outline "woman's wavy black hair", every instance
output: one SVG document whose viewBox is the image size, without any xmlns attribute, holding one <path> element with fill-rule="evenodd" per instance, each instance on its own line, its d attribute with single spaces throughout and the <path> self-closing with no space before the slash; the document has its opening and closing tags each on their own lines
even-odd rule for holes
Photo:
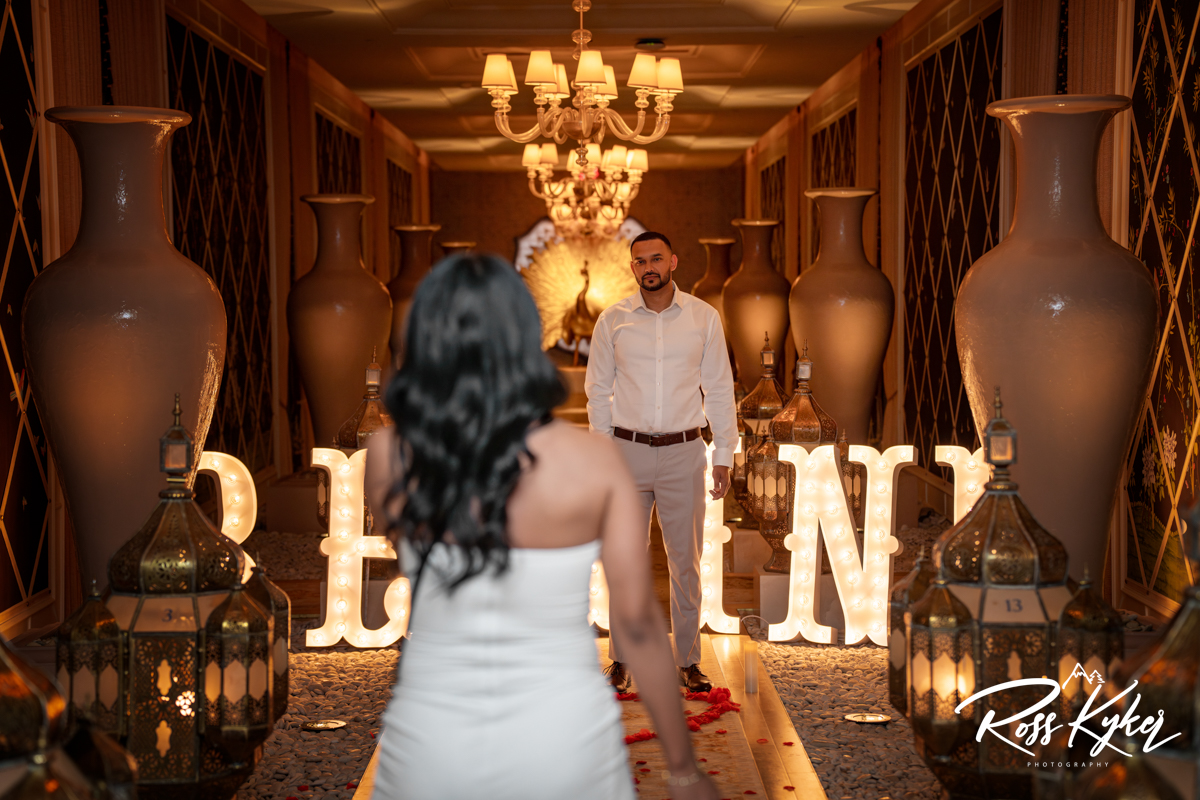
<svg viewBox="0 0 1200 800">
<path fill-rule="evenodd" d="M 541 321 L 532 297 L 514 268 L 497 257 L 466 253 L 448 258 L 434 267 L 415 292 L 408 321 L 403 364 L 386 390 L 385 403 L 395 422 L 403 472 L 390 491 L 402 504 L 397 518 L 389 520 L 389 537 L 405 536 L 420 557 L 419 576 L 434 545 L 450 537 L 465 556 L 463 570 L 447 578 L 452 589 L 494 564 L 498 573 L 508 568 L 507 503 L 520 477 L 523 459 L 532 460 L 525 437 L 534 424 L 550 420 L 550 410 L 564 401 L 567 393 L 555 367 L 541 349 Z"/>
</svg>

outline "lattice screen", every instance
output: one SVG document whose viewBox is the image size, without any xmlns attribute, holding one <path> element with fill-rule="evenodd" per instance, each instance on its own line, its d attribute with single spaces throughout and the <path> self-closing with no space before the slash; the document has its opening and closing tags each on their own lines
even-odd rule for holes
<svg viewBox="0 0 1200 800">
<path fill-rule="evenodd" d="M 1151 269 L 1160 288 L 1160 342 L 1156 352 L 1150 405 L 1143 410 L 1127 465 L 1125 492 L 1128 500 L 1127 579 L 1177 602 L 1194 577 L 1182 552 L 1178 511 L 1196 502 L 1197 438 L 1200 412 L 1196 370 L 1200 362 L 1200 329 L 1197 324 L 1198 297 L 1194 263 L 1200 189 L 1197 184 L 1197 137 L 1194 129 L 1200 116 L 1200 76 L 1196 67 L 1198 2 L 1137 0 L 1135 9 L 1134 74 L 1129 207 L 1129 246 Z"/>
<path fill-rule="evenodd" d="M 268 246 L 267 158 L 266 154 L 263 75 L 168 15 L 167 30 L 170 106 L 191 113 L 193 121 L 175 134 L 172 147 L 174 244 L 213 277 L 224 300 L 228 323 L 228 341 L 221 387 L 205 447 L 237 455 L 254 473 L 271 465 L 273 417 L 271 315 L 271 273 Z"/>
<path fill-rule="evenodd" d="M 856 181 L 856 108 L 852 109 L 813 134 L 811 138 L 810 188 L 849 187 L 854 186 Z M 811 206 L 811 257 L 815 261 L 819 252 L 820 241 L 818 209 L 815 201 Z"/>
<path fill-rule="evenodd" d="M 0 275 L 0 342 L 7 360 L 4 368 L 9 407 L 0 417 L 0 469 L 4 470 L 6 484 L 0 502 L 0 611 L 6 610 L 49 587 L 49 570 L 47 452 L 45 436 L 31 396 L 21 341 L 21 315 L 25 294 L 42 265 L 37 91 L 33 49 L 32 4 L 26 0 L 0 2 L 0 73 L 4 88 L 0 93 L 0 157 L 6 178 L 0 189 L 0 230 L 4 231 L 3 271 Z"/>
<path fill-rule="evenodd" d="M 413 174 L 395 162 L 387 160 L 388 195 L 388 218 L 389 230 L 399 225 L 416 223 L 416 205 L 414 201 L 414 181 Z M 389 250 L 390 276 L 394 277 L 399 272 L 401 255 L 399 236 L 393 229 L 389 236 Z"/>
<path fill-rule="evenodd" d="M 906 435 L 919 449 L 920 463 L 933 471 L 939 470 L 932 457 L 935 444 L 958 444 L 972 448 L 977 446 L 976 432 L 963 383 L 954 334 L 953 308 L 957 290 L 971 264 L 999 241 L 998 171 L 1000 156 L 1000 123 L 985 114 L 986 105 L 1000 97 L 1002 64 L 1001 11 L 996 11 L 907 71 L 907 121 L 905 206 L 906 222 L 904 298 L 906 358 L 904 388 Z"/>
<path fill-rule="evenodd" d="M 362 193 L 362 183 L 361 138 L 319 112 L 316 115 L 316 160 L 319 193 Z"/>
<path fill-rule="evenodd" d="M 760 173 L 760 205 L 762 218 L 778 220 L 780 224 L 773 229 L 772 246 L 772 259 L 777 270 L 783 272 L 785 268 L 785 252 L 784 248 L 786 221 L 786 203 L 785 199 L 786 181 L 786 155 L 769 164 Z"/>
</svg>

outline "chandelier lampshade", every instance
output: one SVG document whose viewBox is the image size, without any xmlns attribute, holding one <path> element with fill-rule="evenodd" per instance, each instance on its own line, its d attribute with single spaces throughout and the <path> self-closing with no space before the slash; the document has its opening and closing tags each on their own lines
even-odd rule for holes
<svg viewBox="0 0 1200 800">
<path fill-rule="evenodd" d="M 574 0 L 572 8 L 579 13 L 579 27 L 572 35 L 577 63 L 573 82 L 568 82 L 565 64 L 554 63 L 550 50 L 535 50 L 530 53 L 523 84 L 533 89 L 538 122 L 527 131 L 513 132 L 507 115 L 511 112 L 510 98 L 519 92 L 514 67 L 504 53 L 487 54 L 481 84 L 491 95 L 497 129 L 514 142 L 529 143 L 541 138 L 562 144 L 569 138 L 576 141 L 579 167 L 596 162 L 587 151 L 587 144 L 600 145 L 607 134 L 640 145 L 661 140 L 669 128 L 674 97 L 684 91 L 681 65 L 677 58 L 657 58 L 644 52 L 636 55 L 626 85 L 635 90 L 636 122 L 631 126 L 608 104 L 619 99 L 615 68 L 606 64 L 600 51 L 587 48 L 593 34 L 583 27 L 583 14 L 591 8 L 591 0 Z M 656 98 L 656 119 L 652 132 L 643 133 L 651 94 Z"/>
</svg>

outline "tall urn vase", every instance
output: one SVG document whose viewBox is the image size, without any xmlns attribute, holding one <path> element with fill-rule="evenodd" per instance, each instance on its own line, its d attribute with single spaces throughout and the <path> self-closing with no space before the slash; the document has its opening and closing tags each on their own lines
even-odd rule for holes
<svg viewBox="0 0 1200 800">
<path fill-rule="evenodd" d="M 390 343 L 393 367 L 398 368 L 402 357 L 407 316 L 416 288 L 428 272 L 432 263 L 432 237 L 442 226 L 435 224 L 422 225 L 401 225 L 394 228 L 400 238 L 401 257 L 399 270 L 387 285 L 393 306 L 393 314 L 391 322 Z"/>
<path fill-rule="evenodd" d="M 817 260 L 793 282 L 789 300 L 791 330 L 797 352 L 803 351 L 806 341 L 811 358 L 818 364 L 835 365 L 814 375 L 810 382 L 813 391 L 841 428 L 850 444 L 867 444 L 868 425 L 883 357 L 891 336 L 896 297 L 889 279 L 867 261 L 862 242 L 862 217 L 868 201 L 876 192 L 872 189 L 812 189 L 804 194 L 818 203 L 821 247 Z"/>
<path fill-rule="evenodd" d="M 203 448 L 221 381 L 226 345 L 226 314 L 221 295 L 209 276 L 174 247 L 167 233 L 162 191 L 164 161 L 172 131 L 191 122 L 189 114 L 167 109 L 105 106 L 52 108 L 45 117 L 68 131 L 79 154 L 83 195 L 79 232 L 69 251 L 39 274 L 27 291 L 22 314 L 22 338 L 34 399 L 59 471 L 78 546 L 83 579 L 106 585 L 108 560 L 155 508 L 162 480 L 158 467 L 163 413 L 179 392 L 184 425 L 194 432 L 197 451 Z"/>
<path fill-rule="evenodd" d="M 318 447 L 333 447 L 338 429 L 361 403 L 363 365 L 371 362 L 373 352 L 382 352 L 387 346 L 392 308 L 388 293 L 382 282 L 366 271 L 361 258 L 360 219 L 365 207 L 375 201 L 370 195 L 304 195 L 317 220 L 318 248 L 314 267 L 296 282 L 288 296 L 287 313 L 288 327 L 312 421 L 315 442 Z"/>
<path fill-rule="evenodd" d="M 765 334 L 774 345 L 776 354 L 775 363 L 782 365 L 789 321 L 788 301 L 789 283 L 776 269 L 771 258 L 772 232 L 778 221 L 739 219 L 731 223 L 741 231 L 743 247 L 743 260 L 738 270 L 725 282 L 721 300 L 724 311 L 724 320 L 733 351 L 740 385 L 747 391 L 755 385 L 760 374 L 760 354 Z"/>
<path fill-rule="evenodd" d="M 705 247 L 707 259 L 704 275 L 691 287 L 691 294 L 704 301 L 715 308 L 721 316 L 723 325 L 725 324 L 723 306 L 721 297 L 724 285 L 731 275 L 731 250 L 736 241 L 732 238 L 706 238 L 697 240 Z M 727 328 L 725 334 L 728 339 Z"/>
<path fill-rule="evenodd" d="M 978 430 L 983 432 L 990 415 L 996 385 L 1003 388 L 1006 415 L 1021 432 L 1021 451 L 1012 473 L 1030 510 L 1067 548 L 1072 575 L 1080 579 L 1086 566 L 1096 576 L 1103 568 L 1109 520 L 1123 461 L 1149 377 L 1157 327 L 1158 295 L 1148 268 L 1106 234 L 1099 214 L 1095 173 L 1100 136 L 1114 114 L 1130 105 L 1129 98 L 1109 95 L 1018 98 L 988 105 L 988 113 L 1005 121 L 1015 141 L 1017 180 L 1015 213 L 1009 236 L 975 263 L 962 282 L 955 305 L 956 335 L 964 382 Z"/>
</svg>

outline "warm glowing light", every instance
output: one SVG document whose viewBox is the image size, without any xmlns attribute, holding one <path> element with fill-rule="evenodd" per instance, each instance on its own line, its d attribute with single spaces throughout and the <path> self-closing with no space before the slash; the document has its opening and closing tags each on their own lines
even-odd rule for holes
<svg viewBox="0 0 1200 800">
<path fill-rule="evenodd" d="M 973 453 L 960 446 L 936 446 L 935 451 L 935 458 L 938 463 L 946 464 L 952 468 L 954 479 L 954 505 L 953 514 L 955 523 L 961 520 L 979 498 L 978 476 L 970 474 L 977 472 L 984 455 L 982 447 Z"/>
<path fill-rule="evenodd" d="M 363 561 L 369 548 L 374 558 L 395 559 L 397 554 L 384 536 L 364 536 L 364 514 L 362 496 L 365 476 L 366 450 L 357 450 L 348 456 L 340 450 L 314 447 L 312 465 L 328 470 L 330 479 L 330 515 L 345 521 L 345 527 L 340 527 L 336 535 L 322 540 L 319 550 L 328 558 L 328 577 L 326 595 L 325 621 L 322 627 L 305 632 L 307 646 L 332 646 L 343 639 L 355 647 L 384 647 L 393 644 L 406 633 L 409 602 L 407 578 L 398 577 L 389 584 L 383 599 L 388 622 L 381 628 L 373 630 L 365 628 L 362 617 Z"/>
<path fill-rule="evenodd" d="M 800 565 L 810 563 L 819 546 L 818 537 L 823 534 L 826 546 L 839 555 L 830 564 L 846 621 L 846 644 L 856 644 L 868 638 L 877 644 L 886 645 L 886 602 L 893 556 L 900 543 L 890 532 L 890 524 L 884 520 L 894 519 L 895 492 L 893 486 L 900 470 L 911 462 L 913 450 L 909 446 L 889 448 L 883 455 L 871 447 L 851 445 L 848 458 L 867 467 L 865 484 L 876 489 L 864 495 L 866 518 L 880 519 L 873 536 L 865 537 L 861 558 L 856 540 L 847 534 L 854 529 L 844 489 L 834 492 L 834 504 L 822 501 L 819 514 L 811 488 L 815 482 L 836 488 L 843 486 L 833 446 L 822 446 L 807 454 L 799 445 L 780 444 L 779 459 L 800 467 L 802 463 L 817 473 L 796 494 L 797 508 L 804 511 L 793 515 L 793 533 L 784 538 L 784 547 L 793 552 L 787 616 L 783 622 L 769 625 L 768 640 L 789 641 L 800 638 L 820 643 L 833 642 L 833 629 L 819 624 L 815 616 L 816 582 L 812 573 Z M 867 587 L 866 594 L 850 591 L 861 584 Z M 808 518 L 818 515 L 819 527 L 814 528 Z"/>
<path fill-rule="evenodd" d="M 213 484 L 217 490 L 222 510 L 221 532 L 240 545 L 252 533 L 253 523 L 257 516 L 257 494 L 253 477 L 246 465 L 234 456 L 214 451 L 204 451 L 198 460 L 200 474 L 206 474 L 214 478 Z M 255 563 L 249 554 L 245 554 L 245 569 L 242 580 L 248 580 Z M 248 520 L 249 524 L 243 526 L 243 520 Z"/>
</svg>

